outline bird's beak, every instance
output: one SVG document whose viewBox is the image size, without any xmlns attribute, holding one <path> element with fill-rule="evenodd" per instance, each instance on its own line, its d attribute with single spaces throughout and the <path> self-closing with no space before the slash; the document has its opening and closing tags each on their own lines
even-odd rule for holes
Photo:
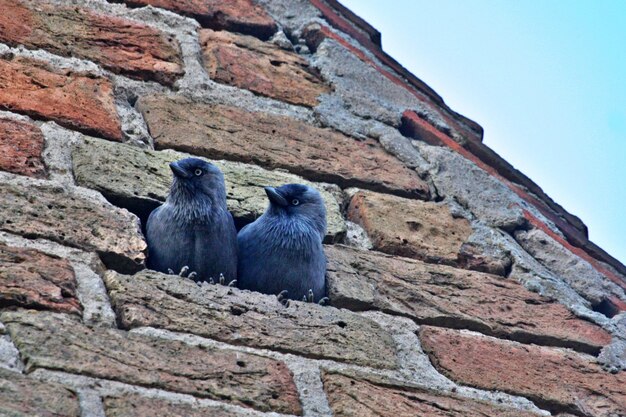
<svg viewBox="0 0 626 417">
<path fill-rule="evenodd" d="M 287 201 L 282 194 L 274 188 L 272 187 L 264 187 L 265 191 L 270 201 L 275 204 L 281 207 L 285 207 L 289 205 Z"/>
<path fill-rule="evenodd" d="M 187 178 L 191 177 L 191 174 L 189 173 L 177 164 L 177 162 L 171 162 L 169 165 L 175 176 L 186 179 Z"/>
</svg>

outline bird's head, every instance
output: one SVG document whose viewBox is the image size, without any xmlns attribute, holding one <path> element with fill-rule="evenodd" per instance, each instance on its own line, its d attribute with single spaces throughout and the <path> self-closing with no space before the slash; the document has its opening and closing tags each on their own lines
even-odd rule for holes
<svg viewBox="0 0 626 417">
<path fill-rule="evenodd" d="M 302 184 L 289 184 L 278 187 L 265 187 L 265 191 L 270 201 L 268 212 L 273 214 L 280 215 L 294 216 L 298 218 L 307 220 L 313 224 L 320 232 L 322 239 L 325 234 L 326 228 L 326 210 L 324 202 L 319 192 L 312 187 Z"/>
<path fill-rule="evenodd" d="M 202 197 L 208 197 L 215 202 L 225 200 L 225 192 L 224 177 L 222 172 L 217 166 L 198 158 L 186 158 L 170 163 L 170 167 L 173 173 L 172 193 L 181 194 L 177 197 L 185 198 Z"/>
</svg>

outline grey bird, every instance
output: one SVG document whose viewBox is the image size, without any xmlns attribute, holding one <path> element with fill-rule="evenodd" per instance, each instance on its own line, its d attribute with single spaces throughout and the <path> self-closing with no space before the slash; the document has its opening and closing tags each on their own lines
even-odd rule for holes
<svg viewBox="0 0 626 417">
<path fill-rule="evenodd" d="M 169 164 L 174 176 L 169 194 L 164 204 L 155 209 L 149 216 L 146 227 L 148 250 L 148 268 L 166 273 L 179 272 L 182 277 L 192 270 L 188 277 L 198 282 L 216 280 L 222 283 L 235 281 L 237 276 L 237 233 L 232 216 L 227 208 L 224 176 L 217 166 L 197 158 L 187 158 Z"/>
<path fill-rule="evenodd" d="M 268 294 L 280 294 L 279 298 L 321 302 L 327 301 L 325 280 L 326 262 L 322 244 L 326 231 L 326 211 L 321 195 L 314 188 L 300 184 L 288 184 L 277 188 L 264 187 L 270 202 L 264 214 L 240 231 L 237 238 L 239 247 L 238 276 L 239 287 Z"/>
</svg>

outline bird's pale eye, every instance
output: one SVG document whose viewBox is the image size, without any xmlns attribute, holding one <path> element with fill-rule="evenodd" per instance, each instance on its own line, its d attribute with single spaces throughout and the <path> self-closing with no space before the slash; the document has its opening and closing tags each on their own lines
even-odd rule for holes
<svg viewBox="0 0 626 417">
<path fill-rule="evenodd" d="M 291 202 L 292 205 L 295 206 L 299 205 L 300 203 L 301 202 L 297 199 L 293 199 Z"/>
<path fill-rule="evenodd" d="M 196 169 L 194 172 L 195 175 L 197 176 L 201 176 L 203 174 L 203 170 L 201 169 Z"/>
</svg>

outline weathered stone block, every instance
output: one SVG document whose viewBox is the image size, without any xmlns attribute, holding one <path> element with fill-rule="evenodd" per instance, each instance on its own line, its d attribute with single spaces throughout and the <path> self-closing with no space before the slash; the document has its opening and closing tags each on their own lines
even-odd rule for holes
<svg viewBox="0 0 626 417">
<path fill-rule="evenodd" d="M 74 272 L 70 264 L 67 260 L 45 254 L 36 250 L 16 248 L 0 243 L 0 306 L 17 306 L 29 308 L 46 309 L 70 313 L 80 314 L 82 310 L 76 291 L 76 280 Z"/>
<path fill-rule="evenodd" d="M 44 62 L 19 58 L 12 60 L 0 59 L 0 108 L 29 115 L 37 119 L 51 120 L 71 129 L 113 140 L 122 141 L 122 134 L 119 119 L 114 102 L 112 83 L 105 78 L 93 77 L 51 69 Z"/>
<path fill-rule="evenodd" d="M 104 328 L 90 328 L 65 315 L 28 311 L 3 313 L 0 318 L 7 328 L 27 366 L 27 372 L 40 368 L 62 371 L 152 388 L 158 388 L 218 400 L 226 401 L 264 411 L 274 411 L 289 414 L 301 414 L 301 408 L 291 373 L 283 362 L 234 351 L 214 350 L 188 345 L 181 342 L 161 339 Z"/>
<path fill-rule="evenodd" d="M 184 1 L 176 0 L 122 0 L 130 6 L 145 6 L 149 5 L 170 10 L 176 13 L 192 17 L 199 21 L 202 26 L 218 30 L 227 30 L 256 36 L 262 39 L 266 39 L 276 32 L 276 24 L 263 8 L 257 5 L 251 0 L 188 0 Z"/>
<path fill-rule="evenodd" d="M 336 416 L 355 417 L 410 417 L 417 416 L 442 417 L 479 417 L 488 416 L 511 417 L 530 417 L 539 415 L 533 413 L 499 407 L 486 403 L 466 398 L 443 394 L 414 387 L 388 385 L 388 382 L 377 383 L 371 380 L 358 378 L 340 373 L 323 372 L 322 379 L 331 408 Z"/>
<path fill-rule="evenodd" d="M 140 79 L 154 80 L 168 84 L 171 84 L 184 73 L 180 49 L 174 38 L 163 33 L 152 27 L 127 19 L 97 13 L 81 7 L 66 7 L 39 1 L 2 0 L 0 4 L 3 12 L 0 18 L 0 41 L 13 46 L 22 45 L 34 49 L 45 49 L 62 56 L 73 56 L 95 61 L 108 70 Z"/>
<path fill-rule="evenodd" d="M 117 208 L 95 198 L 90 198 L 76 188 L 65 188 L 53 184 L 36 181 L 22 181 L 0 178 L 0 229 L 29 238 L 44 238 L 64 245 L 97 252 L 104 263 L 110 268 L 125 272 L 134 272 L 144 266 L 146 244 L 140 232 L 137 218 L 126 210 Z"/>
<path fill-rule="evenodd" d="M 18 373 L 0 368 L 0 415 L 15 417 L 31 417 L 35 416 L 50 417 L 81 417 L 81 412 L 77 394 L 57 384 L 41 382 Z"/>
<path fill-rule="evenodd" d="M 554 413 L 567 412 L 579 415 L 591 415 L 601 417 L 620 416 L 626 409 L 626 372 L 611 374 L 605 371 L 588 356 L 565 350 L 510 342 L 468 332 L 430 327 L 421 327 L 420 336 L 422 346 L 440 372 L 458 383 L 489 390 L 498 390 L 526 397 L 541 407 Z"/>
<path fill-rule="evenodd" d="M 273 98 L 293 104 L 313 107 L 318 104 L 317 96 L 330 91 L 316 71 L 310 67 L 307 60 L 294 52 L 284 50 L 273 44 L 260 41 L 255 38 L 222 31 L 218 32 L 207 29 L 199 31 L 200 41 L 203 52 L 204 65 L 209 75 L 213 80 L 249 90 L 257 94 Z"/>
<path fill-rule="evenodd" d="M 137 106 L 144 116 L 158 149 L 170 148 L 216 159 L 225 159 L 256 163 L 267 168 L 283 168 L 310 180 L 331 182 L 343 187 L 356 186 L 427 199 L 429 195 L 428 185 L 412 170 L 384 150 L 377 141 L 370 139 L 359 141 L 329 129 L 322 129 L 288 117 L 258 112 L 250 112 L 240 108 L 225 105 L 194 103 L 180 97 L 151 96 L 140 98 Z"/>
<path fill-rule="evenodd" d="M 120 325 L 127 329 L 144 326 L 157 327 L 179 332 L 188 332 L 232 344 L 263 348 L 321 359 L 328 359 L 380 368 L 395 368 L 395 348 L 391 336 L 375 322 L 347 311 L 305 303 L 293 302 L 289 308 L 284 308 L 275 297 L 216 285 L 206 285 L 199 288 L 193 281 L 150 271 L 144 271 L 131 277 L 111 272 L 106 275 L 105 282 Z"/>
<path fill-rule="evenodd" d="M 104 410 L 107 417 L 144 417 L 148 416 L 155 417 L 231 417 L 248 416 L 248 414 L 240 413 L 224 409 L 216 406 L 208 407 L 202 407 L 195 404 L 174 404 L 162 399 L 154 398 L 148 398 L 133 394 L 105 397 L 103 401 Z"/>
<path fill-rule="evenodd" d="M 448 207 L 444 204 L 408 199 L 390 195 L 363 191 L 359 191 L 352 197 L 347 211 L 349 220 L 359 224 L 365 229 L 376 250 L 387 253 L 424 260 L 428 262 L 455 265 L 462 245 L 468 239 L 472 232 L 472 228 L 466 219 L 453 217 Z"/>
<path fill-rule="evenodd" d="M 611 341 L 611 336 L 599 326 L 577 318 L 562 305 L 531 292 L 515 281 L 483 273 L 424 263 L 416 260 L 394 257 L 374 252 L 361 251 L 337 245 L 325 247 L 328 261 L 327 276 L 330 296 L 335 306 L 358 310 L 378 309 L 390 313 L 409 317 L 421 324 L 431 324 L 459 328 L 466 328 L 497 336 L 520 341 L 570 347 L 587 352 L 597 353 Z"/>
<path fill-rule="evenodd" d="M 86 138 L 72 152 L 75 179 L 78 184 L 99 191 L 114 204 L 132 210 L 145 221 L 152 210 L 164 201 L 168 193 L 172 178 L 172 174 L 168 165 L 171 161 L 191 156 L 176 152 L 157 152 L 95 139 Z M 294 175 L 279 171 L 271 171 L 252 165 L 226 161 L 209 161 L 219 166 L 225 176 L 228 207 L 238 224 L 248 223 L 254 220 L 264 212 L 268 204 L 263 186 L 277 186 L 289 183 L 304 183 L 316 187 L 321 193 L 326 205 L 328 226 L 326 241 L 333 242 L 342 238 L 346 232 L 346 226 L 337 201 L 330 192 L 323 189 L 320 184 L 312 183 Z"/>
<path fill-rule="evenodd" d="M 18 174 L 39 178 L 47 177 L 46 170 L 42 158 L 42 153 L 44 146 L 44 139 L 40 129 L 36 126 L 32 124 L 15 120 L 2 118 L 0 121 L 0 170 L 2 170 Z"/>
</svg>

